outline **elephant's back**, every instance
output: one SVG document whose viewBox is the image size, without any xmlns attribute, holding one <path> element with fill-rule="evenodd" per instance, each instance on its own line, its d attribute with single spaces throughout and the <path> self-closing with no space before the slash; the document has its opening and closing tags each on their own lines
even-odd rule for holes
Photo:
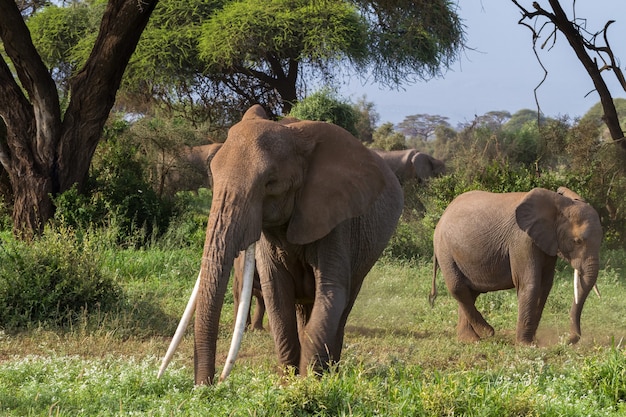
<svg viewBox="0 0 626 417">
<path fill-rule="evenodd" d="M 526 193 L 497 193 L 475 190 L 460 195 L 451 202 L 444 212 L 435 229 L 435 247 L 442 245 L 446 242 L 463 241 L 474 241 L 476 245 L 490 244 L 494 237 L 504 232 L 504 230 L 510 228 L 511 222 L 515 222 L 515 209 Z"/>
<path fill-rule="evenodd" d="M 448 206 L 444 212 L 443 218 L 446 214 L 456 216 L 462 215 L 473 216 L 480 216 L 480 215 L 500 217 L 514 213 L 515 208 L 527 193 L 525 192 L 501 193 L 495 193 L 479 190 L 473 190 L 462 194 L 456 197 Z"/>
</svg>

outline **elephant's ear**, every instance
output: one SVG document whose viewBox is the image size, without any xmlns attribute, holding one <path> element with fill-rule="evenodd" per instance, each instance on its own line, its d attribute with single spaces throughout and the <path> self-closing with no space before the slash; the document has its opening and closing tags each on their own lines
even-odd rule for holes
<svg viewBox="0 0 626 417">
<path fill-rule="evenodd" d="M 242 121 L 246 120 L 259 119 L 266 119 L 267 121 L 268 117 L 267 114 L 261 105 L 257 104 L 255 104 L 246 111 L 242 118 Z"/>
<path fill-rule="evenodd" d="M 426 154 L 421 152 L 416 152 L 412 157 L 412 164 L 416 174 L 417 178 L 422 179 L 427 179 L 433 175 L 434 168 L 430 156 Z"/>
<path fill-rule="evenodd" d="M 287 230 L 287 239 L 294 244 L 306 244 L 322 238 L 344 220 L 362 215 L 366 212 L 385 187 L 385 177 L 382 172 L 383 162 L 345 130 L 334 125 L 322 122 L 303 121 L 290 125 L 298 135 L 315 143 L 315 147 L 309 157 L 305 180 L 296 200 L 294 211 Z"/>
<path fill-rule="evenodd" d="M 555 199 L 557 196 L 555 192 L 540 188 L 535 188 L 529 192 L 517 207 L 515 211 L 516 221 L 519 227 L 523 230 L 530 236 L 532 240 L 542 251 L 551 256 L 556 256 L 558 251 L 557 232 L 557 216 L 559 212 Z"/>
</svg>

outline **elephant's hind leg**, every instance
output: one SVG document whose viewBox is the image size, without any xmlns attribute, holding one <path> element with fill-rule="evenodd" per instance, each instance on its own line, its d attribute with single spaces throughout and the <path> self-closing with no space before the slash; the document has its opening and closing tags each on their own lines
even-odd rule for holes
<svg viewBox="0 0 626 417">
<path fill-rule="evenodd" d="M 258 294 L 253 291 L 253 295 L 256 299 L 256 303 L 253 316 L 250 325 L 253 330 L 264 330 L 263 325 L 263 319 L 265 312 L 265 305 L 263 297 L 259 289 Z"/>
<path fill-rule="evenodd" d="M 457 336 L 460 341 L 467 342 L 474 342 L 486 337 L 494 336 L 494 328 L 488 324 L 482 315 L 475 307 L 475 301 L 480 293 L 474 290 L 467 285 L 469 281 L 455 265 L 450 271 L 445 271 L 444 276 L 449 290 L 453 297 L 458 301 L 459 307 L 458 313 L 459 317 L 457 328 Z"/>
<path fill-rule="evenodd" d="M 475 307 L 475 302 L 477 298 L 480 293 L 476 291 L 469 289 L 474 301 L 471 306 L 474 307 L 474 314 L 469 316 L 470 320 L 470 324 L 477 335 L 478 334 L 481 338 L 485 338 L 493 336 L 495 332 L 493 327 L 487 322 L 479 311 Z"/>
<path fill-rule="evenodd" d="M 480 312 L 475 307 L 475 302 L 479 294 L 478 292 L 468 289 L 472 302 L 469 304 L 459 302 L 459 321 L 457 327 L 457 336 L 460 341 L 467 342 L 475 342 L 483 338 L 489 337 L 493 336 L 495 332 L 492 326 L 488 324 Z"/>
</svg>

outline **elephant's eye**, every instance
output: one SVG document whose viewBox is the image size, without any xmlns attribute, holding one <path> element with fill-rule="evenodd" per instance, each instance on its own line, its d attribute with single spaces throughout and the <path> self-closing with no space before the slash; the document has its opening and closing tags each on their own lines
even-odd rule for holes
<svg viewBox="0 0 626 417">
<path fill-rule="evenodd" d="M 275 179 L 271 179 L 267 181 L 265 186 L 266 190 L 267 193 L 272 194 L 278 192 L 280 187 L 280 182 Z"/>
</svg>

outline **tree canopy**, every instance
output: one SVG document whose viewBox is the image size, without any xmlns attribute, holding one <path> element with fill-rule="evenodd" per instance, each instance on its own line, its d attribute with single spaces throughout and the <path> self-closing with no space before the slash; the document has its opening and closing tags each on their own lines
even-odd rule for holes
<svg viewBox="0 0 626 417">
<path fill-rule="evenodd" d="M 338 74 L 373 76 L 376 81 L 395 86 L 438 75 L 458 56 L 464 45 L 463 27 L 453 4 L 445 0 L 384 0 L 380 1 L 318 0 L 160 0 L 137 2 L 133 0 L 79 0 L 57 4 L 35 1 L 20 2 L 0 0 L 0 38 L 3 48 L 0 58 L 0 114 L 6 125 L 6 139 L 0 143 L 0 161 L 9 178 L 14 197 L 13 220 L 17 231 L 39 231 L 54 212 L 53 197 L 77 184 L 83 190 L 93 154 L 110 111 L 115 103 L 127 112 L 151 113 L 165 110 L 199 123 L 232 123 L 252 103 L 261 103 L 276 115 L 287 110 L 299 99 L 305 96 L 308 86 L 324 81 L 333 81 Z"/>
<path fill-rule="evenodd" d="M 461 22 L 452 3 L 439 0 L 435 2 L 396 0 L 377 1 L 245 0 L 240 1 L 224 0 L 160 0 L 127 70 L 118 103 L 127 108 L 142 111 L 150 104 L 161 103 L 165 108 L 187 113 L 190 118 L 202 122 L 202 111 L 210 121 L 219 121 L 219 115 L 206 109 L 214 102 L 220 108 L 245 108 L 253 103 L 263 103 L 273 114 L 288 113 L 292 105 L 305 96 L 308 87 L 317 84 L 332 84 L 339 74 L 361 77 L 394 87 L 439 75 L 457 58 L 464 45 L 464 35 Z M 37 46 L 70 61 L 85 61 L 90 49 L 83 47 L 93 41 L 97 21 L 89 20 L 90 27 L 85 27 L 86 19 L 73 26 L 71 34 L 66 33 L 68 26 L 59 23 L 73 19 L 82 11 L 75 11 L 72 6 L 49 12 L 45 8 L 40 14 L 39 20 L 51 21 L 44 37 L 36 37 Z M 103 12 L 102 0 L 93 0 L 88 2 L 78 2 L 76 6 L 86 6 L 96 15 Z M 58 60 L 45 61 L 60 68 L 64 67 Z M 45 39 L 59 40 L 52 48 Z"/>
</svg>

